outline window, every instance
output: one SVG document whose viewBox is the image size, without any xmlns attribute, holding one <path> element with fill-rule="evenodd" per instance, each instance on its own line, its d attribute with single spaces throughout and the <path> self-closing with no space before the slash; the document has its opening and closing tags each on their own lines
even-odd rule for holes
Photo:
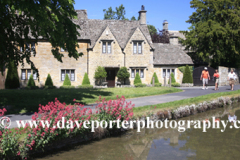
<svg viewBox="0 0 240 160">
<path fill-rule="evenodd" d="M 59 50 L 62 52 L 66 52 L 68 51 L 62 48 Z"/>
<path fill-rule="evenodd" d="M 35 44 L 36 46 L 35 42 L 32 42 L 31 45 L 31 51 L 35 51 Z"/>
<path fill-rule="evenodd" d="M 135 70 L 133 68 L 131 71 L 131 78 L 135 78 Z"/>
<path fill-rule="evenodd" d="M 140 78 L 144 78 L 144 69 L 131 69 L 131 78 L 135 78 L 136 74 L 138 73 L 140 76 Z"/>
<path fill-rule="evenodd" d="M 103 41 L 102 44 L 102 53 L 106 53 L 111 54 L 112 50 L 111 52 L 111 41 Z"/>
<path fill-rule="evenodd" d="M 144 78 L 144 70 L 142 68 L 140 71 L 140 77 L 143 78 Z"/>
<path fill-rule="evenodd" d="M 162 74 L 164 79 L 165 75 L 168 79 L 169 78 L 171 73 L 173 73 L 175 77 L 175 69 L 163 69 L 163 74 Z"/>
<path fill-rule="evenodd" d="M 64 81 L 65 79 L 65 75 L 67 74 L 70 80 L 71 81 L 75 81 L 75 70 L 64 69 L 62 70 L 61 71 L 61 81 Z"/>
<path fill-rule="evenodd" d="M 162 73 L 163 77 L 163 79 L 166 75 L 166 69 L 163 69 L 163 75 Z"/>
<path fill-rule="evenodd" d="M 133 42 L 133 53 L 136 54 L 142 54 L 142 42 Z"/>
<path fill-rule="evenodd" d="M 170 69 L 167 69 L 167 78 L 171 77 L 170 76 Z"/>
<path fill-rule="evenodd" d="M 171 74 L 172 72 L 175 77 L 175 69 L 172 69 Z"/>
<path fill-rule="evenodd" d="M 25 79 L 29 80 L 31 75 L 33 74 L 33 79 L 36 80 L 37 78 L 37 72 L 33 71 L 30 69 L 22 69 L 21 72 L 21 79 L 23 80 L 27 80 Z"/>
<path fill-rule="evenodd" d="M 29 43 L 25 43 L 25 45 L 20 47 L 20 51 L 23 52 L 26 50 L 26 51 L 30 50 L 31 51 L 35 51 L 35 44 L 36 46 L 35 42 L 31 42 L 29 45 Z"/>
</svg>

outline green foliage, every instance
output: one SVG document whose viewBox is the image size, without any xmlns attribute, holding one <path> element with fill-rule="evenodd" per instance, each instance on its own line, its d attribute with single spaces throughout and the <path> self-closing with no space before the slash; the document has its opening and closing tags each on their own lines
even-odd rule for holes
<svg viewBox="0 0 240 160">
<path fill-rule="evenodd" d="M 155 26 L 151 25 L 147 25 L 150 35 L 157 34 L 157 28 L 156 30 Z"/>
<path fill-rule="evenodd" d="M 158 83 L 154 84 L 154 87 L 161 87 L 163 85 L 161 83 Z"/>
<path fill-rule="evenodd" d="M 79 85 L 78 88 L 88 89 L 92 89 L 93 87 L 93 85 Z"/>
<path fill-rule="evenodd" d="M 33 76 L 32 73 L 28 81 L 27 86 L 30 87 L 35 87 L 35 85 L 36 87 L 35 82 L 33 78 Z"/>
<path fill-rule="evenodd" d="M 6 79 L 5 84 L 5 88 L 8 89 L 15 89 L 20 87 L 18 74 L 17 69 L 17 68 L 12 60 L 8 65 L 8 70 Z"/>
<path fill-rule="evenodd" d="M 136 19 L 134 15 L 131 19 L 131 21 L 136 21 Z"/>
<path fill-rule="evenodd" d="M 239 23 L 240 21 L 240 1 L 232 0 L 209 0 L 205 1 L 201 0 L 192 0 L 190 3 L 192 8 L 195 10 L 189 18 L 190 19 L 186 22 L 191 24 L 188 31 L 180 31 L 185 35 L 186 39 L 181 39 L 183 45 L 185 46 L 186 50 L 190 50 L 195 52 L 202 60 L 211 64 L 211 65 L 218 66 L 222 65 L 225 66 L 237 68 L 240 67 L 240 58 L 239 54 L 240 50 L 240 31 L 239 33 L 240 27 Z"/>
<path fill-rule="evenodd" d="M 139 84 L 134 84 L 135 87 L 146 87 L 147 85 L 146 84 L 138 83 Z"/>
<path fill-rule="evenodd" d="M 64 85 L 59 87 L 61 88 L 59 89 L 75 89 L 77 87 L 73 86 L 70 86 Z"/>
<path fill-rule="evenodd" d="M 176 81 L 173 73 L 170 74 L 171 78 L 171 83 L 176 83 Z M 168 85 L 170 82 L 170 80 L 168 80 Z"/>
<path fill-rule="evenodd" d="M 156 72 L 155 74 L 155 71 L 151 80 L 151 84 L 153 84 L 152 79 L 153 81 L 153 76 L 154 78 L 155 84 L 158 84 L 159 82 Z"/>
<path fill-rule="evenodd" d="M 59 49 L 60 47 L 68 51 L 68 56 L 76 59 L 83 54 L 77 52 L 78 42 L 76 37 L 80 36 L 77 30 L 80 28 L 79 25 L 74 23 L 73 19 L 77 17 L 77 14 L 74 8 L 74 0 L 51 0 L 17 1 L 5 0 L 1 2 L 0 8 L 1 14 L 1 26 L 0 51 L 0 67 L 7 66 L 5 65 L 13 59 L 17 65 L 24 60 L 31 65 L 32 69 L 35 69 L 34 63 L 31 60 L 30 45 L 26 45 L 24 50 L 20 51 L 17 46 L 24 46 L 26 43 L 31 45 L 32 41 L 36 42 L 41 36 L 49 40 L 52 46 L 52 52 L 54 56 L 58 61 L 62 62 L 63 55 Z M 7 28 L 9 30 L 6 32 L 1 32 Z M 37 51 L 33 50 L 33 54 L 35 55 Z"/>
<path fill-rule="evenodd" d="M 126 67 L 121 67 L 118 72 L 117 75 L 118 78 L 122 79 L 129 78 L 130 77 L 130 73 L 128 72 Z"/>
<path fill-rule="evenodd" d="M 45 82 L 45 86 L 52 87 L 53 85 L 53 83 L 50 75 L 49 73 Z"/>
<path fill-rule="evenodd" d="M 136 73 L 136 76 L 134 80 L 134 85 L 138 84 L 142 84 L 141 77 L 140 79 L 139 73 Z"/>
<path fill-rule="evenodd" d="M 94 77 L 95 79 L 99 79 L 106 78 L 107 77 L 107 73 L 104 67 L 98 66 L 96 70 L 95 69 L 95 73 Z"/>
<path fill-rule="evenodd" d="M 85 73 L 82 83 L 82 85 L 90 85 L 90 79 L 89 81 L 88 75 L 89 74 Z"/>
<path fill-rule="evenodd" d="M 109 7 L 107 11 L 106 9 L 103 10 L 104 14 L 104 19 L 111 19 L 122 20 L 126 20 L 125 15 L 126 13 L 125 8 L 122 3 L 120 6 L 115 8 L 116 9 L 115 11 L 111 8 L 113 7 Z"/>
<path fill-rule="evenodd" d="M 182 73 L 184 73 L 186 66 L 182 66 L 177 68 L 179 69 Z M 194 67 L 193 66 L 189 66 L 189 68 L 192 75 L 193 73 L 193 69 Z"/>
<path fill-rule="evenodd" d="M 63 86 L 71 86 L 71 82 L 67 73 L 65 76 L 65 79 L 63 83 Z"/>
<path fill-rule="evenodd" d="M 193 78 L 188 65 L 187 64 L 183 75 L 182 83 L 193 83 Z"/>
<path fill-rule="evenodd" d="M 180 84 L 175 82 L 176 83 L 172 83 L 171 86 L 174 87 L 180 87 Z"/>
</svg>

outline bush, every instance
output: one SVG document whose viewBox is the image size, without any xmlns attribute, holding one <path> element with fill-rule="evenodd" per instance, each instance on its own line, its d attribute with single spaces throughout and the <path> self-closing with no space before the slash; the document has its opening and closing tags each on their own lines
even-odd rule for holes
<svg viewBox="0 0 240 160">
<path fill-rule="evenodd" d="M 139 83 L 134 85 L 136 87 L 146 87 L 148 85 L 140 83 Z"/>
<path fill-rule="evenodd" d="M 27 86 L 30 87 L 35 87 L 35 85 L 36 87 L 35 82 L 33 78 L 33 76 L 32 73 L 28 81 Z"/>
<path fill-rule="evenodd" d="M 185 71 L 184 71 L 182 83 L 193 83 L 193 78 L 188 65 L 186 65 Z"/>
<path fill-rule="evenodd" d="M 170 74 L 171 78 L 171 83 L 176 83 L 176 81 L 173 73 Z M 170 80 L 168 80 L 168 85 L 170 82 Z"/>
<path fill-rule="evenodd" d="M 31 86 L 27 86 L 23 89 L 31 90 L 32 89 L 39 89 L 39 87 L 37 86 L 33 86 L 29 87 Z"/>
<path fill-rule="evenodd" d="M 180 84 L 175 82 L 176 83 L 172 83 L 171 86 L 174 87 L 180 87 Z"/>
<path fill-rule="evenodd" d="M 177 68 L 179 69 L 182 73 L 184 73 L 186 66 L 182 66 Z M 189 66 L 189 68 L 192 75 L 193 73 L 193 66 Z"/>
<path fill-rule="evenodd" d="M 63 85 L 64 86 L 71 86 L 71 82 L 69 78 L 68 74 L 65 75 L 65 79 Z"/>
<path fill-rule="evenodd" d="M 142 83 L 141 79 L 139 75 L 139 73 L 137 73 L 135 78 L 134 81 L 134 85 L 137 84 L 141 84 Z"/>
<path fill-rule="evenodd" d="M 53 83 L 50 75 L 49 73 L 45 82 L 45 86 L 52 87 L 53 85 Z"/>
<path fill-rule="evenodd" d="M 99 79 L 106 78 L 107 77 L 107 73 L 104 67 L 98 66 L 96 70 L 95 69 L 95 73 L 94 77 L 95 79 Z"/>
<path fill-rule="evenodd" d="M 155 80 L 155 84 L 158 84 L 159 82 L 158 78 L 156 73 L 154 71 L 154 73 L 151 80 L 151 84 L 153 84 L 152 79 L 153 81 L 153 76 Z"/>
<path fill-rule="evenodd" d="M 15 62 L 11 61 L 8 66 L 8 70 L 6 79 L 5 84 L 5 88 L 8 89 L 15 89 L 20 87 L 19 79 L 18 75 L 17 68 L 14 63 Z"/>
<path fill-rule="evenodd" d="M 122 80 L 125 80 L 125 79 L 130 77 L 130 73 L 128 72 L 126 67 L 121 67 L 118 72 L 117 75 L 118 78 Z M 124 82 L 125 85 L 125 81 Z"/>
<path fill-rule="evenodd" d="M 93 85 L 81 85 L 79 86 L 78 87 L 78 88 L 82 88 L 85 89 L 89 88 L 89 89 L 93 88 Z"/>
<path fill-rule="evenodd" d="M 76 87 L 75 86 L 64 85 L 59 87 L 61 88 L 59 89 L 75 89 Z"/>
<path fill-rule="evenodd" d="M 82 85 L 90 85 L 90 81 L 88 77 L 88 74 L 86 73 L 85 72 L 84 77 L 82 83 Z"/>
<path fill-rule="evenodd" d="M 45 86 L 42 88 L 47 89 L 56 89 L 56 86 Z"/>
<path fill-rule="evenodd" d="M 154 87 L 161 87 L 163 85 L 161 83 L 158 83 L 154 84 Z"/>
</svg>

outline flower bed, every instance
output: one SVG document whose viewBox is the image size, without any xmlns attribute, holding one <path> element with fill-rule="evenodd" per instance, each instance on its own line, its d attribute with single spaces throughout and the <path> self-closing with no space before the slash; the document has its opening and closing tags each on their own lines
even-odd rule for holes
<svg viewBox="0 0 240 160">
<path fill-rule="evenodd" d="M 86 125 L 90 128 L 83 127 L 83 121 L 87 121 L 96 120 L 100 121 L 105 120 L 107 123 L 111 120 L 118 120 L 118 118 L 121 122 L 124 120 L 129 120 L 133 115 L 132 110 L 133 106 L 130 102 L 126 102 L 124 96 L 115 100 L 111 100 L 107 101 L 99 99 L 98 104 L 95 110 L 97 114 L 93 113 L 93 110 L 89 108 L 84 108 L 84 106 L 80 104 L 76 103 L 73 105 L 67 105 L 64 103 L 59 102 L 56 97 L 55 102 L 50 102 L 44 106 L 39 104 L 39 111 L 32 116 L 32 120 L 48 120 L 50 123 L 50 127 L 44 127 L 38 122 L 39 125 L 35 128 L 31 128 L 28 126 L 20 130 L 16 128 L 15 130 L 5 129 L 0 132 L 0 158 L 4 158 L 8 159 L 19 158 L 24 159 L 28 158 L 31 154 L 40 150 L 48 148 L 54 145 L 59 144 L 64 141 L 69 141 L 76 137 L 81 139 L 92 138 L 96 137 L 96 134 L 110 134 L 118 129 L 115 123 L 114 123 L 112 128 L 107 127 L 104 131 L 98 128 L 96 133 L 91 133 L 91 124 Z M 72 129 L 72 127 L 58 128 L 52 127 L 57 125 L 58 121 L 62 119 L 64 116 L 66 121 L 79 121 L 79 126 L 75 124 Z M 0 114 L 4 115 L 3 114 L 7 111 L 5 110 L 0 110 Z"/>
</svg>

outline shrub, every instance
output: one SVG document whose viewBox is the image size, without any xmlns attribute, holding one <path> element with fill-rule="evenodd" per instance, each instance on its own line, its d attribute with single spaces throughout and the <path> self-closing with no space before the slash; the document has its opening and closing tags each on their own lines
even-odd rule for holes
<svg viewBox="0 0 240 160">
<path fill-rule="evenodd" d="M 53 83 L 50 75 L 49 73 L 45 82 L 45 86 L 52 87 L 53 85 Z"/>
<path fill-rule="evenodd" d="M 179 69 L 182 73 L 184 73 L 186 66 L 182 66 L 177 68 Z M 193 73 L 193 68 L 194 70 L 193 66 L 189 66 L 189 68 L 192 75 Z"/>
<path fill-rule="evenodd" d="M 89 81 L 88 75 L 89 74 L 85 73 L 82 83 L 82 85 L 90 85 L 90 79 Z"/>
<path fill-rule="evenodd" d="M 126 67 L 121 67 L 118 72 L 117 75 L 118 78 L 122 80 L 124 80 L 124 85 L 125 83 L 125 79 L 130 77 L 130 73 L 128 72 Z"/>
<path fill-rule="evenodd" d="M 36 87 L 35 82 L 33 78 L 33 76 L 32 73 L 28 81 L 27 86 L 30 87 L 35 87 L 35 85 Z"/>
<path fill-rule="evenodd" d="M 5 84 L 5 88 L 8 89 L 15 89 L 20 87 L 19 79 L 18 75 L 17 68 L 14 63 L 15 62 L 11 61 L 8 66 L 8 70 L 6 79 Z"/>
<path fill-rule="evenodd" d="M 184 71 L 182 83 L 193 83 L 193 78 L 188 65 L 186 65 L 185 71 Z"/>
<path fill-rule="evenodd" d="M 39 87 L 37 86 L 27 86 L 23 89 L 31 90 L 29 89 L 39 89 Z"/>
<path fill-rule="evenodd" d="M 78 87 L 78 88 L 82 88 L 85 89 L 89 88 L 89 89 L 93 88 L 93 85 L 81 85 L 79 86 Z"/>
<path fill-rule="evenodd" d="M 171 78 L 171 83 L 176 83 L 176 81 L 173 73 L 170 74 Z M 168 85 L 170 82 L 170 80 L 168 80 Z"/>
<path fill-rule="evenodd" d="M 147 85 L 146 84 L 139 83 L 134 85 L 136 86 L 134 87 L 146 87 Z"/>
<path fill-rule="evenodd" d="M 64 86 L 71 86 L 71 82 L 69 78 L 68 74 L 65 75 L 65 79 L 63 85 Z"/>
<path fill-rule="evenodd" d="M 175 82 L 176 83 L 172 83 L 171 86 L 174 87 L 180 87 L 180 84 Z"/>
<path fill-rule="evenodd" d="M 98 66 L 96 70 L 95 69 L 95 73 L 94 77 L 95 79 L 99 79 L 106 78 L 107 77 L 107 73 L 104 67 Z"/>
<path fill-rule="evenodd" d="M 139 75 L 139 73 L 137 73 L 135 78 L 134 81 L 134 85 L 137 84 L 141 84 L 142 83 L 141 79 Z"/>
<path fill-rule="evenodd" d="M 153 76 L 155 81 L 154 85 L 159 83 L 159 81 L 156 73 L 154 71 L 154 73 L 151 80 L 151 84 L 153 84 L 152 79 L 153 81 Z"/>
<path fill-rule="evenodd" d="M 59 87 L 61 88 L 59 89 L 75 89 L 77 87 L 73 86 L 68 86 L 70 85 L 66 86 L 68 85 L 64 85 Z"/>
<path fill-rule="evenodd" d="M 56 89 L 56 86 L 45 86 L 42 88 L 47 89 Z"/>
<path fill-rule="evenodd" d="M 160 83 L 156 83 L 158 84 L 154 84 L 154 87 L 161 87 L 163 85 Z"/>
</svg>

